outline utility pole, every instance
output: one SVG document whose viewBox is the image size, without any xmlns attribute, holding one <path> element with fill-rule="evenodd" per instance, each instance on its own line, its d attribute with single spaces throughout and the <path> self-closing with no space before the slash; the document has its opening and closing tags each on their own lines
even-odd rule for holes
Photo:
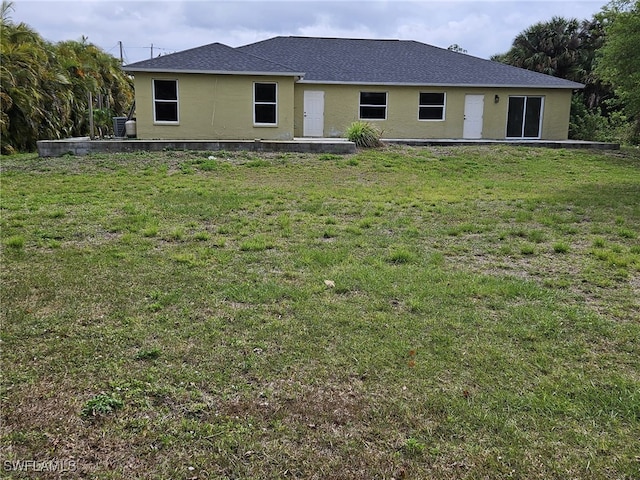
<svg viewBox="0 0 640 480">
<path fill-rule="evenodd" d="M 120 59 L 121 65 L 123 65 L 123 46 L 122 41 L 118 41 L 119 45 Z"/>
<path fill-rule="evenodd" d="M 91 92 L 89 91 L 87 94 L 88 100 L 89 116 L 90 138 L 92 141 L 95 137 L 95 131 L 93 113 L 93 97 Z"/>
<path fill-rule="evenodd" d="M 150 49 L 151 54 L 150 58 L 153 59 L 153 42 L 151 45 L 151 51 Z"/>
</svg>

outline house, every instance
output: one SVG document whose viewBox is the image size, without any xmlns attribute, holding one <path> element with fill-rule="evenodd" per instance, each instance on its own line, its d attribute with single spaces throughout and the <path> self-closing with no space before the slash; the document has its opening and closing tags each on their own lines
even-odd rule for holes
<svg viewBox="0 0 640 480">
<path fill-rule="evenodd" d="M 387 139 L 527 139 L 564 140 L 568 134 L 570 104 L 573 90 L 583 88 L 581 84 L 412 41 L 294 37 L 273 38 L 236 48 L 216 43 L 127 65 L 123 68 L 135 76 L 137 135 L 141 139 L 193 140 L 212 139 L 252 139 L 287 140 L 297 137 L 340 137 L 354 120 L 365 120 L 376 124 Z"/>
</svg>

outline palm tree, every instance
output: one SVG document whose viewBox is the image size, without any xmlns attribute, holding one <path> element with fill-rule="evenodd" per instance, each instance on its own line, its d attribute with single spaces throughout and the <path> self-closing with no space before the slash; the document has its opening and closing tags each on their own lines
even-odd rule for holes
<svg viewBox="0 0 640 480">
<path fill-rule="evenodd" d="M 8 14 L 14 8 L 12 3 L 3 1 L 1 9 L 0 42 L 0 132 L 2 136 L 1 153 L 34 150 L 37 140 L 84 135 L 88 134 L 88 92 L 104 101 L 104 116 L 108 119 L 110 115 L 122 115 L 130 106 L 133 100 L 132 80 L 121 69 L 118 60 L 87 41 L 86 36 L 80 41 L 71 41 L 52 44 L 42 39 L 39 34 L 23 23 L 15 25 Z"/>
<path fill-rule="evenodd" d="M 4 2 L 2 9 L 2 41 L 0 45 L 0 72 L 1 94 L 4 101 L 2 106 L 3 132 L 2 149 L 11 151 L 10 147 L 21 150 L 33 148 L 43 125 L 50 123 L 46 114 L 46 106 L 51 99 L 48 91 L 42 87 L 42 80 L 51 76 L 46 42 L 34 31 L 23 23 L 16 25 L 8 18 L 7 11 L 11 5 Z"/>
<path fill-rule="evenodd" d="M 553 17 L 552 21 L 536 23 L 516 36 L 510 50 L 504 54 L 494 55 L 491 59 L 505 63 L 554 76 L 576 81 L 579 81 L 580 71 L 578 64 L 580 47 L 582 40 L 580 34 L 580 24 L 578 20 L 559 17 Z"/>
<path fill-rule="evenodd" d="M 88 108 L 87 93 L 98 99 L 103 110 L 109 111 L 112 115 L 124 113 L 133 100 L 133 89 L 131 79 L 122 71 L 119 61 L 114 57 L 107 54 L 96 46 L 88 43 L 84 37 L 81 41 L 68 41 L 57 43 L 56 52 L 60 66 L 68 80 L 73 94 L 73 100 L 74 106 L 68 127 L 73 135 L 79 135 L 86 133 L 88 120 Z"/>
<path fill-rule="evenodd" d="M 595 73 L 596 53 L 604 44 L 605 34 L 603 23 L 597 18 L 581 21 L 554 17 L 551 21 L 537 23 L 516 36 L 509 51 L 503 54 L 494 55 L 490 59 L 501 62 L 582 83 L 586 86 L 580 95 L 585 106 L 590 111 L 606 109 L 607 102 L 613 95 L 611 88 L 604 84 Z"/>
</svg>

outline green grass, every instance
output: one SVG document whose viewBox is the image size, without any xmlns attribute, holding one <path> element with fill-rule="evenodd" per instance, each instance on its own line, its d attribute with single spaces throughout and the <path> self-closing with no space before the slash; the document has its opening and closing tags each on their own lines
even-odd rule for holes
<svg viewBox="0 0 640 480">
<path fill-rule="evenodd" d="M 640 245 L 640 156 L 637 150 L 606 152 L 498 147 L 422 148 L 385 147 L 348 156 L 238 153 L 166 152 L 41 159 L 31 155 L 2 157 L 1 231 L 1 389 L 0 458 L 3 462 L 74 460 L 82 476 L 95 479 L 136 478 L 410 478 L 639 479 L 638 436 L 640 429 Z M 43 478 L 43 472 L 3 471 L 6 478 Z"/>
</svg>

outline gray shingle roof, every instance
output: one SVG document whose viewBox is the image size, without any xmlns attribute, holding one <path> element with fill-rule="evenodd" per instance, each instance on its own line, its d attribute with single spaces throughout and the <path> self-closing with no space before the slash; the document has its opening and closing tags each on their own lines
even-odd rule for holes
<svg viewBox="0 0 640 480">
<path fill-rule="evenodd" d="M 581 84 L 539 73 L 451 51 L 414 41 L 295 37 L 277 37 L 236 48 L 216 43 L 128 65 L 123 68 L 128 71 L 211 73 L 304 75 L 303 83 L 336 83 L 441 86 L 474 86 L 564 88 L 574 89 L 584 87 Z"/>
<path fill-rule="evenodd" d="M 451 51 L 414 41 L 294 37 L 277 37 L 241 47 L 237 50 L 291 66 L 305 73 L 304 82 L 327 82 L 348 83 L 483 86 L 504 86 L 562 88 L 582 88 L 584 85 L 547 75 Z"/>
<path fill-rule="evenodd" d="M 301 75 L 300 71 L 295 71 L 289 67 L 263 58 L 258 57 L 220 43 L 215 43 L 127 65 L 122 68 L 126 71 L 131 72 L 168 72 L 201 73 L 252 74 L 268 74 Z"/>
</svg>

